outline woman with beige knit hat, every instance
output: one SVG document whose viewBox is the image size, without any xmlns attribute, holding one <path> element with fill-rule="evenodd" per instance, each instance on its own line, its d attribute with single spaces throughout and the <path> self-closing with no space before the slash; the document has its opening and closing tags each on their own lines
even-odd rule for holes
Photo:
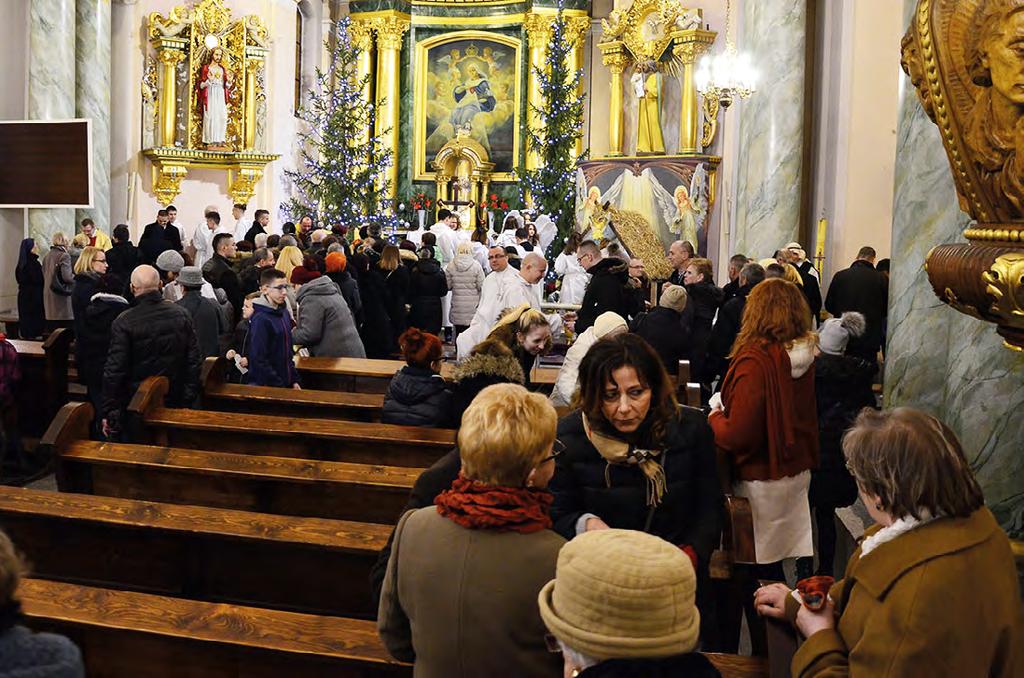
<svg viewBox="0 0 1024 678">
<path fill-rule="evenodd" d="M 637 335 L 627 333 L 601 339 L 592 346 L 580 364 L 578 393 L 574 403 L 578 410 L 559 421 L 558 438 L 565 444 L 566 453 L 558 458 L 551 489 L 555 497 L 551 513 L 556 531 L 570 539 L 578 534 L 608 527 L 643 531 L 666 540 L 691 556 L 701 584 L 698 597 L 709 628 L 712 610 L 704 604 L 710 555 L 719 542 L 723 499 L 717 475 L 712 432 L 700 410 L 678 407 L 671 382 L 655 350 Z"/>
<path fill-rule="evenodd" d="M 721 675 L 707 658 L 696 652 L 701 616 L 695 605 L 696 578 L 690 559 L 677 547 L 657 537 L 631 530 L 609 529 L 589 532 L 572 540 L 559 552 L 555 577 L 541 591 L 538 597 L 541 617 L 557 645 L 563 656 L 565 677 L 598 678 L 652 678 L 682 676 L 693 678 L 715 677 Z"/>
</svg>

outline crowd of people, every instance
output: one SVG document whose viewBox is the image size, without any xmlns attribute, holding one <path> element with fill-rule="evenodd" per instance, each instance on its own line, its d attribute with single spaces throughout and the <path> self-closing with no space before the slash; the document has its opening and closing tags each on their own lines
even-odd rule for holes
<svg viewBox="0 0 1024 678">
<path fill-rule="evenodd" d="M 416 663 L 416 675 L 717 676 L 702 650 L 716 650 L 718 607 L 710 582 L 710 565 L 724 528 L 723 467 L 730 473 L 724 489 L 750 501 L 757 579 L 781 582 L 749 591 L 760 614 L 791 622 L 806 638 L 794 660 L 794 675 L 1015 675 L 1024 665 L 1018 584 L 1009 544 L 987 507 L 958 440 L 948 427 L 925 413 L 906 408 L 878 411 L 873 390 L 886 331 L 887 267 L 868 246 L 834 278 L 823 299 L 820 276 L 798 243 L 788 243 L 767 260 L 731 257 L 726 286 L 715 285 L 713 264 L 680 240 L 667 249 L 673 275 L 660 284 L 616 244 L 570 237 L 553 265 L 559 281 L 545 290 L 550 229 L 509 216 L 499 233 L 460 230 L 457 217 L 441 209 L 437 224 L 394 243 L 370 227 L 344 238 L 304 218 L 273 235 L 263 209 L 247 224 L 236 204 L 234 227 L 223 227 L 213 206 L 188 242 L 169 208 L 147 226 L 137 248 L 120 224 L 109 241 L 90 221 L 71 245 L 58 233 L 41 263 L 33 240 L 23 241 L 17 271 L 22 335 L 39 336 L 48 321 L 70 321 L 75 329 L 78 370 L 97 412 L 96 436 L 124 437 L 123 412 L 138 383 L 155 373 L 169 377 L 168 406 L 193 406 L 202 359 L 219 354 L 232 361 L 235 379 L 245 384 L 302 388 L 294 356 L 393 357 L 406 361 L 386 389 L 382 422 L 457 429 L 457 446 L 418 478 L 407 507 L 371 575 L 381 638 L 392 656 Z M 804 605 L 787 584 L 783 562 L 794 561 L 798 579 L 835 575 L 836 510 L 859 499 L 875 522 L 821 610 Z M 537 360 L 557 343 L 570 343 L 550 398 L 532 391 Z M 702 390 L 702 408 L 679 406 L 672 377 L 683 359 Z M 545 291 L 578 311 L 558 316 L 542 309 Z M 447 343 L 458 359 L 451 376 L 441 377 Z"/>
</svg>

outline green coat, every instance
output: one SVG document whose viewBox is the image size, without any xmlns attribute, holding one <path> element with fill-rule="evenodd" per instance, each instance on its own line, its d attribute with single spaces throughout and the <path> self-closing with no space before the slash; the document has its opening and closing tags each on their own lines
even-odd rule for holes
<svg viewBox="0 0 1024 678">
<path fill-rule="evenodd" d="M 966 518 L 938 519 L 882 544 L 861 560 L 859 547 L 847 567 L 845 578 L 835 584 L 831 592 L 838 616 L 836 629 L 816 632 L 799 648 L 792 661 L 792 676 L 836 677 L 840 676 L 957 678 L 1024 676 L 1024 624 L 1017 573 L 1009 542 L 988 508 L 983 507 Z M 787 611 L 793 613 L 799 607 L 787 601 Z M 877 525 L 867 531 L 868 536 L 880 529 Z"/>
</svg>

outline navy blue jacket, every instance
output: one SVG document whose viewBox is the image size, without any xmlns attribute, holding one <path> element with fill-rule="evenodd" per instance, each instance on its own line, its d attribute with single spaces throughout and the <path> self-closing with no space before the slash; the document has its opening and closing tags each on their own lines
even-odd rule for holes
<svg viewBox="0 0 1024 678">
<path fill-rule="evenodd" d="M 293 357 L 291 331 L 292 323 L 290 315 L 285 307 L 274 308 L 263 296 L 254 301 L 254 312 L 250 322 L 247 353 L 248 371 L 245 382 L 252 385 L 287 387 L 299 382 Z"/>
</svg>

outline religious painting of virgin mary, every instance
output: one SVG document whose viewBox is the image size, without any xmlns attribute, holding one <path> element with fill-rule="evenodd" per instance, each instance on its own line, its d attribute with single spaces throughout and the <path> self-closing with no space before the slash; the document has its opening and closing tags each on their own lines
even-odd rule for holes
<svg viewBox="0 0 1024 678">
<path fill-rule="evenodd" d="M 443 146 L 461 132 L 481 144 L 494 164 L 495 179 L 510 178 L 516 163 L 518 151 L 520 58 L 518 39 L 480 31 L 459 31 L 430 38 L 419 43 L 416 50 L 416 94 L 415 98 L 416 160 L 417 179 L 424 179 L 431 162 Z"/>
</svg>

